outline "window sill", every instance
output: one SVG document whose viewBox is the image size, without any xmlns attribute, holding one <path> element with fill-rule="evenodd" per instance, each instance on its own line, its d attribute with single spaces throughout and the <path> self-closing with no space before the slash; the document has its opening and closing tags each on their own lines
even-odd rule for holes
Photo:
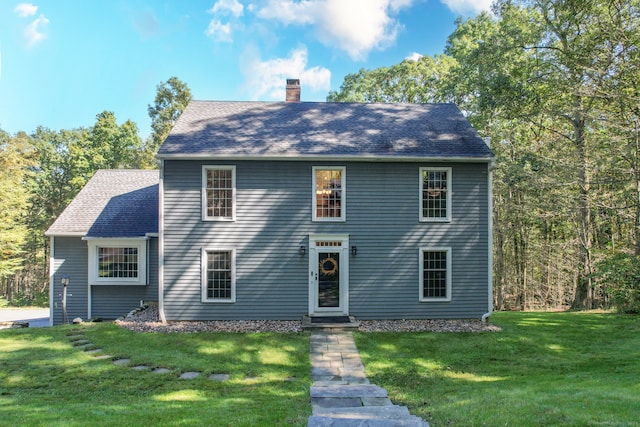
<svg viewBox="0 0 640 427">
<path fill-rule="evenodd" d="M 440 303 L 451 302 L 451 298 L 425 298 L 423 299 L 419 299 L 419 303 Z"/>
<path fill-rule="evenodd" d="M 210 304 L 231 304 L 235 303 L 235 300 L 225 300 L 215 299 L 217 300 L 211 299 L 204 299 L 200 302 Z"/>
</svg>

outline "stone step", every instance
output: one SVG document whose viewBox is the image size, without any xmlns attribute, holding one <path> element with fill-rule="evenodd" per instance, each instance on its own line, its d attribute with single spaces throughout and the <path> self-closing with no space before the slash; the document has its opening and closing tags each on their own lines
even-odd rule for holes
<svg viewBox="0 0 640 427">
<path fill-rule="evenodd" d="M 371 419 L 349 418 L 337 418 L 318 416 L 313 415 L 309 418 L 308 427 L 429 427 L 429 424 L 419 419 L 399 419 L 395 420 L 383 419 Z"/>
<path fill-rule="evenodd" d="M 376 385 L 364 384 L 348 384 L 350 385 L 328 386 L 312 386 L 310 390 L 310 396 L 320 398 L 349 398 L 372 397 L 379 397 L 383 398 L 388 397 L 387 391 L 383 388 Z"/>
<path fill-rule="evenodd" d="M 381 419 L 404 419 L 412 416 L 406 406 L 362 406 L 364 407 L 344 408 L 314 408 L 313 415 L 320 416 L 338 418 L 349 418 L 372 419 L 376 418 Z"/>
</svg>

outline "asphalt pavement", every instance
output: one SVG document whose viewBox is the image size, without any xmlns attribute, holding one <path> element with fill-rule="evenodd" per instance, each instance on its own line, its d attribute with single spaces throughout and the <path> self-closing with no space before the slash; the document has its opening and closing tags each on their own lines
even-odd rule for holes
<svg viewBox="0 0 640 427">
<path fill-rule="evenodd" d="M 0 311 L 0 322 L 12 321 L 23 322 L 28 322 L 30 327 L 44 327 L 49 326 L 49 316 L 50 312 L 48 308 L 2 308 Z"/>
</svg>

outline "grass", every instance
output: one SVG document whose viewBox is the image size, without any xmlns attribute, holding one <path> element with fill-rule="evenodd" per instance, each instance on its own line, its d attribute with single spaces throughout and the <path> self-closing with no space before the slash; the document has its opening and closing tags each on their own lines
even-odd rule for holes
<svg viewBox="0 0 640 427">
<path fill-rule="evenodd" d="M 311 411 L 309 400 L 310 375 L 308 334 L 235 334 L 213 333 L 179 334 L 137 334 L 109 323 L 82 325 L 86 338 L 111 356 L 132 358 L 130 366 L 141 364 L 172 369 L 171 374 L 154 374 L 117 366 L 72 347 L 66 335 L 79 328 L 75 326 L 0 331 L 0 425 L 23 426 L 126 426 L 131 425 L 304 426 Z M 496 333 L 356 333 L 356 338 L 370 381 L 387 389 L 394 403 L 409 406 L 411 412 L 430 422 L 432 427 L 457 426 L 640 426 L 640 318 L 603 313 L 496 313 L 491 320 L 504 330 Z M 199 371 L 204 375 L 194 380 L 178 380 L 180 372 Z M 214 373 L 230 374 L 227 382 L 210 381 L 205 377 Z"/>
<path fill-rule="evenodd" d="M 141 364 L 172 369 L 171 374 L 152 374 L 114 365 L 107 360 L 100 360 L 73 347 L 67 338 L 67 333 L 78 328 L 71 326 L 37 329 L 0 331 L 0 425 L 27 426 L 82 426 L 183 425 L 250 426 L 305 425 L 310 414 L 309 398 L 310 374 L 308 334 L 234 334 L 212 333 L 178 334 L 139 334 L 106 323 L 85 325 L 86 338 L 112 356 L 132 358 L 130 366 Z M 179 380 L 179 373 L 196 370 L 204 374 L 193 380 Z M 230 374 L 229 381 L 221 382 L 208 380 L 207 376 L 214 373 Z"/>
<path fill-rule="evenodd" d="M 504 329 L 498 333 L 392 333 L 356 334 L 356 341 L 371 382 L 385 387 L 394 403 L 407 405 L 412 413 L 430 422 L 432 427 L 449 426 L 640 426 L 640 318 L 603 313 L 495 313 L 491 320 Z"/>
</svg>

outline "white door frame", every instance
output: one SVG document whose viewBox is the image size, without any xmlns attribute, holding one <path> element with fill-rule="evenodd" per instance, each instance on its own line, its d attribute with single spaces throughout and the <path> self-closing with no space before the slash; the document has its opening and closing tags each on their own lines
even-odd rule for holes
<svg viewBox="0 0 640 427">
<path fill-rule="evenodd" d="M 349 234 L 309 234 L 309 316 L 320 315 L 335 314 L 348 315 L 349 309 Z M 340 253 L 339 279 L 340 288 L 339 303 L 339 307 L 318 307 L 318 273 L 319 267 L 318 254 L 322 252 L 336 252 Z M 333 242 L 328 246 L 326 242 Z"/>
</svg>

